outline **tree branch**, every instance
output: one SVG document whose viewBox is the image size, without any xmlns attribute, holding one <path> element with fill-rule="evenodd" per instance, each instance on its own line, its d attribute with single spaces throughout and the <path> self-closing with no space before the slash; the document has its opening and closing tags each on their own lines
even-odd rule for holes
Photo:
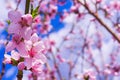
<svg viewBox="0 0 120 80">
<path fill-rule="evenodd" d="M 98 14 L 91 11 L 86 3 L 84 4 L 81 2 L 79 1 L 81 0 L 77 0 L 81 3 L 79 4 L 82 4 L 91 15 L 95 18 L 96 18 L 96 20 L 109 32 L 120 44 L 120 39 L 118 35 L 114 33 L 114 31 L 110 28 L 109 27 L 106 23 L 105 25 L 105 21 L 104 23 L 103 21 L 98 15 Z"/>
<path fill-rule="evenodd" d="M 0 80 L 2 80 L 3 74 L 4 76 L 5 69 L 5 65 L 6 64 L 2 63 L 2 70 L 0 76 Z"/>
<path fill-rule="evenodd" d="M 23 71 L 19 70 L 18 69 L 17 80 L 22 80 L 23 75 Z"/>
<path fill-rule="evenodd" d="M 29 13 L 29 12 L 30 0 L 26 0 L 25 9 L 25 14 Z"/>
</svg>

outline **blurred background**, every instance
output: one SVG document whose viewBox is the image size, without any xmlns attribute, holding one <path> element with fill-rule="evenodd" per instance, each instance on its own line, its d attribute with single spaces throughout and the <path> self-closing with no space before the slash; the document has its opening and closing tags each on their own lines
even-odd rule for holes
<svg viewBox="0 0 120 80">
<path fill-rule="evenodd" d="M 43 0 L 43 5 L 44 1 L 46 5 L 50 4 L 56 6 L 55 8 L 46 7 L 51 10 L 53 9 L 53 13 L 47 12 L 54 15 L 51 17 L 52 16 L 45 17 L 44 14 L 40 13 L 39 15 L 43 18 L 48 19 L 48 24 L 46 30 L 46 26 L 42 26 L 43 23 L 37 25 L 38 33 L 37 33 L 42 40 L 46 43 L 48 50 L 46 54 L 47 60 L 48 58 L 48 63 L 51 69 L 51 72 L 54 72 L 54 77 L 56 77 L 56 79 L 54 80 L 61 80 L 60 76 L 60 74 L 63 80 L 120 80 L 120 57 L 120 49 L 119 40 L 116 39 L 113 34 L 116 34 L 119 38 L 120 26 L 120 1 L 118 0 L 86 0 L 87 5 L 89 9 L 85 8 L 86 7 L 78 2 L 80 2 L 84 4 L 84 0 Z M 5 44 L 7 41 L 7 35 L 8 37 L 7 29 L 9 25 L 8 22 L 8 12 L 17 8 L 23 14 L 24 14 L 25 8 L 25 0 L 1 0 L 0 5 L 0 72 L 2 72 L 2 62 L 4 59 L 5 48 Z M 6 64 L 5 67 L 5 73 L 3 77 L 2 76 L 2 80 L 16 80 L 16 76 L 18 71 L 17 67 L 10 64 Z M 28 80 L 29 71 L 24 71 L 24 73 L 23 80 Z M 36 8 L 39 4 L 39 0 L 34 0 L 32 4 Z M 112 34 L 109 30 L 103 27 L 107 25 L 114 33 Z M 86 79 L 84 75 L 89 75 L 89 77 L 93 77 L 93 79 Z M 94 16 L 94 14 L 90 13 L 89 8 L 93 13 L 97 13 L 97 17 Z M 102 22 L 98 19 L 101 18 Z M 42 11 L 45 9 L 39 9 Z M 47 75 L 51 75 L 49 72 Z M 57 1 L 56 3 L 53 1 Z M 54 9 L 56 10 L 54 13 Z M 57 64 L 57 69 L 56 67 Z"/>
</svg>

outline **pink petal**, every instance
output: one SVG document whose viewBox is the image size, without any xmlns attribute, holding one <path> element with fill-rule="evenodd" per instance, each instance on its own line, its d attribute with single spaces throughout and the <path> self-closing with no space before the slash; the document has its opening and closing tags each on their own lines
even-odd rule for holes
<svg viewBox="0 0 120 80">
<path fill-rule="evenodd" d="M 11 63 L 11 56 L 7 54 L 4 54 L 5 60 L 4 58 L 4 63 L 7 64 Z"/>
<path fill-rule="evenodd" d="M 28 68 L 26 69 L 30 69 L 32 66 L 32 59 L 30 58 L 25 58 L 25 66 Z"/>
<path fill-rule="evenodd" d="M 8 16 L 11 22 L 18 23 L 21 19 L 22 14 L 18 11 L 10 11 L 8 14 Z"/>
<path fill-rule="evenodd" d="M 26 49 L 29 50 L 32 48 L 32 42 L 30 40 L 26 40 L 28 41 L 25 41 Z"/>
<path fill-rule="evenodd" d="M 18 46 L 17 44 L 17 49 L 20 54 L 21 57 L 29 57 L 29 56 L 24 43 L 22 41 Z"/>
<path fill-rule="evenodd" d="M 6 47 L 6 51 L 8 52 L 14 49 L 16 46 L 14 43 L 14 41 L 13 43 L 12 41 L 8 43 Z"/>
<path fill-rule="evenodd" d="M 24 39 L 24 34 L 27 27 L 22 27 L 20 30 L 20 34 Z"/>
<path fill-rule="evenodd" d="M 29 27 L 27 28 L 26 28 L 24 36 L 24 39 L 28 40 L 29 39 L 30 39 L 32 33 L 32 29 Z"/>
<path fill-rule="evenodd" d="M 39 64 L 35 62 L 34 65 L 33 67 L 32 65 L 32 71 L 34 74 L 38 74 L 42 72 L 43 65 Z"/>
<path fill-rule="evenodd" d="M 10 34 L 14 33 L 19 34 L 20 30 L 20 28 L 21 28 L 19 24 L 11 23 L 8 27 L 8 33 Z"/>
<path fill-rule="evenodd" d="M 42 54 L 37 53 L 34 58 L 34 59 L 42 64 L 46 63 L 47 61 L 46 56 Z"/>
<path fill-rule="evenodd" d="M 45 47 L 42 41 L 40 41 L 33 44 L 33 50 L 39 52 L 46 50 L 45 49 Z"/>
<path fill-rule="evenodd" d="M 35 17 L 33 21 L 38 24 L 41 24 L 41 15 L 40 17 L 39 15 Z"/>
<path fill-rule="evenodd" d="M 30 40 L 34 43 L 38 41 L 39 39 L 38 35 L 35 33 L 31 36 Z"/>
<path fill-rule="evenodd" d="M 29 27 L 23 27 L 22 29 L 21 27 L 20 34 L 25 40 L 29 40 L 31 36 L 32 32 L 32 29 Z"/>
<path fill-rule="evenodd" d="M 19 53 L 13 50 L 11 52 L 11 58 L 16 59 L 14 60 L 19 60 L 20 59 L 20 55 L 18 54 Z"/>
</svg>

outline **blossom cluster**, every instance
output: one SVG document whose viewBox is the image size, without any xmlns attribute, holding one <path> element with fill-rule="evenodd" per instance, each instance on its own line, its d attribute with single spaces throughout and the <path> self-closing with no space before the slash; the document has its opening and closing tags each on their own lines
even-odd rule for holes
<svg viewBox="0 0 120 80">
<path fill-rule="evenodd" d="M 56 1 L 52 1 L 44 0 L 46 1 L 41 1 L 43 2 L 39 3 L 38 13 L 41 15 L 37 15 L 34 20 L 35 22 L 33 25 L 34 29 L 36 29 L 36 31 L 41 33 L 42 34 L 46 34 L 52 30 L 53 28 L 51 24 L 51 19 L 52 19 L 56 16 L 57 12 L 57 10 Z M 40 28 L 37 27 L 40 26 Z"/>
<path fill-rule="evenodd" d="M 42 42 L 37 34 L 36 32 L 35 34 L 33 27 L 32 29 L 33 19 L 31 14 L 27 14 L 23 15 L 18 11 L 10 11 L 8 14 L 8 16 L 10 20 L 10 25 L 8 27 L 8 33 L 12 39 L 7 43 L 6 47 L 6 51 L 4 63 L 7 63 L 12 64 L 18 67 L 19 70 L 30 70 L 37 75 L 41 73 L 42 69 L 42 65 L 43 66 L 45 62 L 46 64 L 46 59 L 45 54 L 44 54 L 46 49 L 44 45 L 44 42 Z M 9 52 L 11 52 L 11 55 L 6 54 Z"/>
</svg>

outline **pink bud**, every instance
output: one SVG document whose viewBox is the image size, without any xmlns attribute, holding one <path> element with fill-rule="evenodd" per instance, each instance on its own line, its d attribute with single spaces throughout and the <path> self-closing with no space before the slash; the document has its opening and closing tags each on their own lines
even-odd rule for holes
<svg viewBox="0 0 120 80">
<path fill-rule="evenodd" d="M 4 22 L 2 21 L 0 21 L 0 27 L 4 27 Z"/>
<path fill-rule="evenodd" d="M 65 62 L 65 58 L 64 60 L 60 55 L 57 55 L 57 57 L 60 61 L 61 62 Z"/>
<path fill-rule="evenodd" d="M 33 21 L 36 23 L 39 23 L 40 25 L 41 20 L 41 16 L 36 16 Z"/>
<path fill-rule="evenodd" d="M 27 15 L 23 15 L 22 18 L 22 23 L 26 23 L 25 24 L 30 25 L 32 24 L 32 15 L 30 14 L 25 14 Z M 23 25 L 24 25 L 24 24 L 23 24 Z"/>
<path fill-rule="evenodd" d="M 20 62 L 17 67 L 18 67 L 19 70 L 24 70 L 25 66 L 24 62 Z"/>
<path fill-rule="evenodd" d="M 98 0 L 95 2 L 100 3 L 102 2 L 102 0 Z"/>
</svg>

